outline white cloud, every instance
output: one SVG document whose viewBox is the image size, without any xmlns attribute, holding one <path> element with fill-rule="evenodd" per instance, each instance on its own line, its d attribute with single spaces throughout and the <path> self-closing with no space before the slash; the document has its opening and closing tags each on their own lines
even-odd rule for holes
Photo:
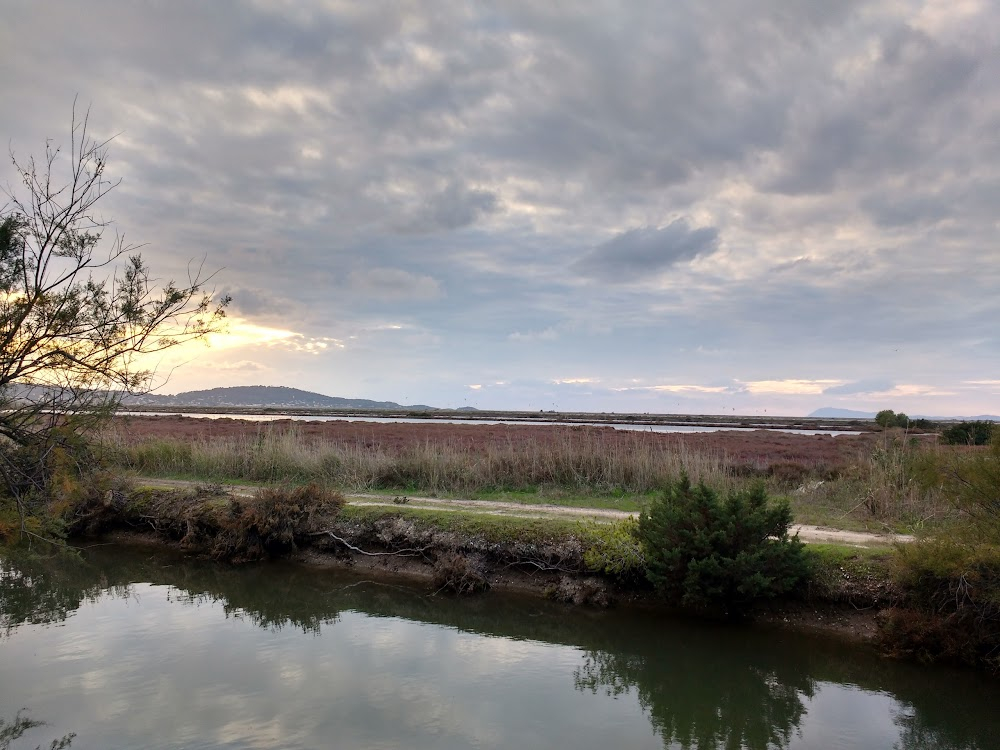
<svg viewBox="0 0 1000 750">
<path fill-rule="evenodd" d="M 819 395 L 832 386 L 841 385 L 843 381 L 823 379 L 819 380 L 788 379 L 786 380 L 770 380 L 750 381 L 741 383 L 742 388 L 752 394 L 812 395 Z"/>
<path fill-rule="evenodd" d="M 221 371 L 244 372 L 261 372 L 270 368 L 257 362 L 246 360 L 238 360 L 240 361 L 226 362 L 215 366 Z"/>
<path fill-rule="evenodd" d="M 508 335 L 508 339 L 512 341 L 519 342 L 552 341 L 558 339 L 559 335 L 558 331 L 553 327 L 549 327 L 539 331 L 529 331 L 524 333 L 516 331 Z"/>
</svg>

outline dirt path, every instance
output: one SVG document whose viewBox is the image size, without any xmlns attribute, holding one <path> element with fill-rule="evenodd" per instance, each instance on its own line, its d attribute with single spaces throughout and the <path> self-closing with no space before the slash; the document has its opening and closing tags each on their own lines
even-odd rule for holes
<svg viewBox="0 0 1000 750">
<path fill-rule="evenodd" d="M 496 501 L 436 498 L 399 495 L 395 498 L 383 495 L 358 493 L 345 495 L 349 504 L 357 506 L 368 506 L 422 509 L 456 512 L 469 512 L 501 516 L 538 519 L 573 518 L 608 522 L 636 516 L 636 513 L 609 509 L 571 507 L 546 504 L 525 504 Z M 792 526 L 792 533 L 797 533 L 802 541 L 809 543 L 831 543 L 862 547 L 884 547 L 899 542 L 913 542 L 913 536 L 849 531 L 806 525 Z M 142 486 L 185 489 L 205 485 L 210 483 L 184 480 L 174 480 L 142 477 L 135 480 Z M 258 488 L 244 485 L 224 485 L 224 489 L 237 496 L 252 496 Z"/>
</svg>

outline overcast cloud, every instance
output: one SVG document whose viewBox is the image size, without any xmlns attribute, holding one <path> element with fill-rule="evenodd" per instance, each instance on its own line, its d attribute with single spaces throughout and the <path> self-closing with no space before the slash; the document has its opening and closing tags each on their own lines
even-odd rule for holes
<svg viewBox="0 0 1000 750">
<path fill-rule="evenodd" d="M 17 155 L 41 154 L 46 138 L 67 143 L 72 101 L 90 106 L 93 135 L 112 136 L 109 171 L 124 181 L 102 206 L 163 277 L 180 276 L 203 258 L 233 299 L 231 337 L 163 358 L 165 370 L 179 363 L 164 391 L 255 383 L 295 386 L 334 395 L 489 408 L 805 414 L 821 405 L 925 414 L 1000 413 L 1000 223 L 1000 15 L 993 0 L 716 2 L 548 3 L 213 1 L 89 2 L 8 0 L 0 28 L 1 132 Z"/>
</svg>

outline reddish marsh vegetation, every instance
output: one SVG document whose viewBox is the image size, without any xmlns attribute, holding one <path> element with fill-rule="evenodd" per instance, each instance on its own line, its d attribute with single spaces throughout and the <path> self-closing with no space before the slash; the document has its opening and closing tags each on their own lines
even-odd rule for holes
<svg viewBox="0 0 1000 750">
<path fill-rule="evenodd" d="M 842 468 L 856 461 L 859 450 L 869 449 L 878 439 L 878 434 L 848 435 L 807 435 L 765 430 L 732 430 L 697 433 L 665 433 L 618 430 L 611 427 L 507 424 L 473 425 L 428 422 L 424 423 L 323 422 L 286 419 L 264 423 L 230 418 L 206 419 L 176 416 L 164 417 L 131 416 L 115 419 L 114 429 L 126 438 L 145 441 L 160 439 L 198 440 L 241 439 L 267 434 L 294 434 L 301 442 L 362 446 L 397 452 L 419 445 L 433 444 L 460 451 L 484 452 L 491 448 L 520 446 L 538 449 L 560 445 L 570 441 L 580 444 L 588 442 L 625 448 L 649 446 L 679 450 L 681 445 L 690 451 L 725 456 L 728 462 L 762 471 L 781 464 L 798 464 L 809 471 Z"/>
<path fill-rule="evenodd" d="M 877 435 L 809 435 L 760 430 L 677 433 L 627 431 L 606 427 L 558 425 L 335 422 L 284 420 L 265 423 L 236 419 L 203 419 L 175 416 L 118 418 L 103 440 L 109 457 L 117 465 L 145 475 L 174 476 L 217 481 L 258 482 L 315 481 L 347 491 L 401 491 L 414 494 L 511 495 L 516 499 L 636 509 L 682 473 L 725 491 L 763 480 L 771 492 L 790 495 L 797 521 L 857 528 L 901 521 L 924 511 L 895 507 L 870 483 L 880 481 L 870 460 L 881 438 Z"/>
</svg>

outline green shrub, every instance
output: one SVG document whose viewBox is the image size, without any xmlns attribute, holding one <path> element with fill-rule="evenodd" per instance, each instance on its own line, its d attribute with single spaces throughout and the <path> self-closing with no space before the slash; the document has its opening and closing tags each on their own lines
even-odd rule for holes
<svg viewBox="0 0 1000 750">
<path fill-rule="evenodd" d="M 894 561 L 894 574 L 902 597 L 899 605 L 888 612 L 881 623 L 882 646 L 896 655 L 915 657 L 925 661 L 943 660 L 983 667 L 995 673 L 1000 671 L 1000 547 L 964 540 L 962 530 L 898 547 Z"/>
<path fill-rule="evenodd" d="M 900 605 L 889 612 L 882 622 L 882 644 L 888 651 L 925 660 L 944 660 L 976 665 L 1000 674 L 1000 441 L 994 440 L 990 446 L 946 449 L 927 455 L 927 462 L 919 467 L 918 478 L 926 486 L 932 486 L 953 504 L 958 512 L 952 522 L 937 529 L 934 534 L 896 549 L 894 571 L 897 585 L 902 595 Z"/>
<path fill-rule="evenodd" d="M 733 617 L 743 616 L 754 601 L 788 592 L 809 576 L 809 565 L 801 541 L 788 535 L 792 512 L 786 500 L 769 503 L 763 486 L 730 493 L 724 500 L 702 482 L 694 487 L 686 476 L 670 485 L 648 511 L 639 516 L 638 535 L 645 555 L 648 579 L 667 599 L 680 606 Z"/>
<path fill-rule="evenodd" d="M 967 422 L 963 421 L 948 428 L 942 434 L 943 443 L 955 445 L 985 445 L 991 442 L 992 437 L 995 426 L 993 422 L 985 421 L 977 421 Z"/>
<path fill-rule="evenodd" d="M 942 450 L 927 456 L 927 460 L 920 465 L 917 477 L 922 485 L 935 487 L 961 514 L 962 524 L 958 531 L 968 543 L 984 543 L 1000 545 L 1000 440 L 995 440 L 987 447 Z"/>
<path fill-rule="evenodd" d="M 584 562 L 590 570 L 626 580 L 640 580 L 644 575 L 646 570 L 644 553 L 638 539 L 638 520 L 634 518 L 628 518 L 605 524 L 592 521 L 584 526 L 584 536 L 590 540 L 590 546 L 584 551 Z"/>
<path fill-rule="evenodd" d="M 925 419 L 912 419 L 903 412 L 897 414 L 892 410 L 887 409 L 881 411 L 876 414 L 875 419 L 876 423 L 885 429 L 896 427 L 907 429 L 917 427 L 922 429 L 932 427 L 933 423 L 929 420 Z"/>
</svg>

